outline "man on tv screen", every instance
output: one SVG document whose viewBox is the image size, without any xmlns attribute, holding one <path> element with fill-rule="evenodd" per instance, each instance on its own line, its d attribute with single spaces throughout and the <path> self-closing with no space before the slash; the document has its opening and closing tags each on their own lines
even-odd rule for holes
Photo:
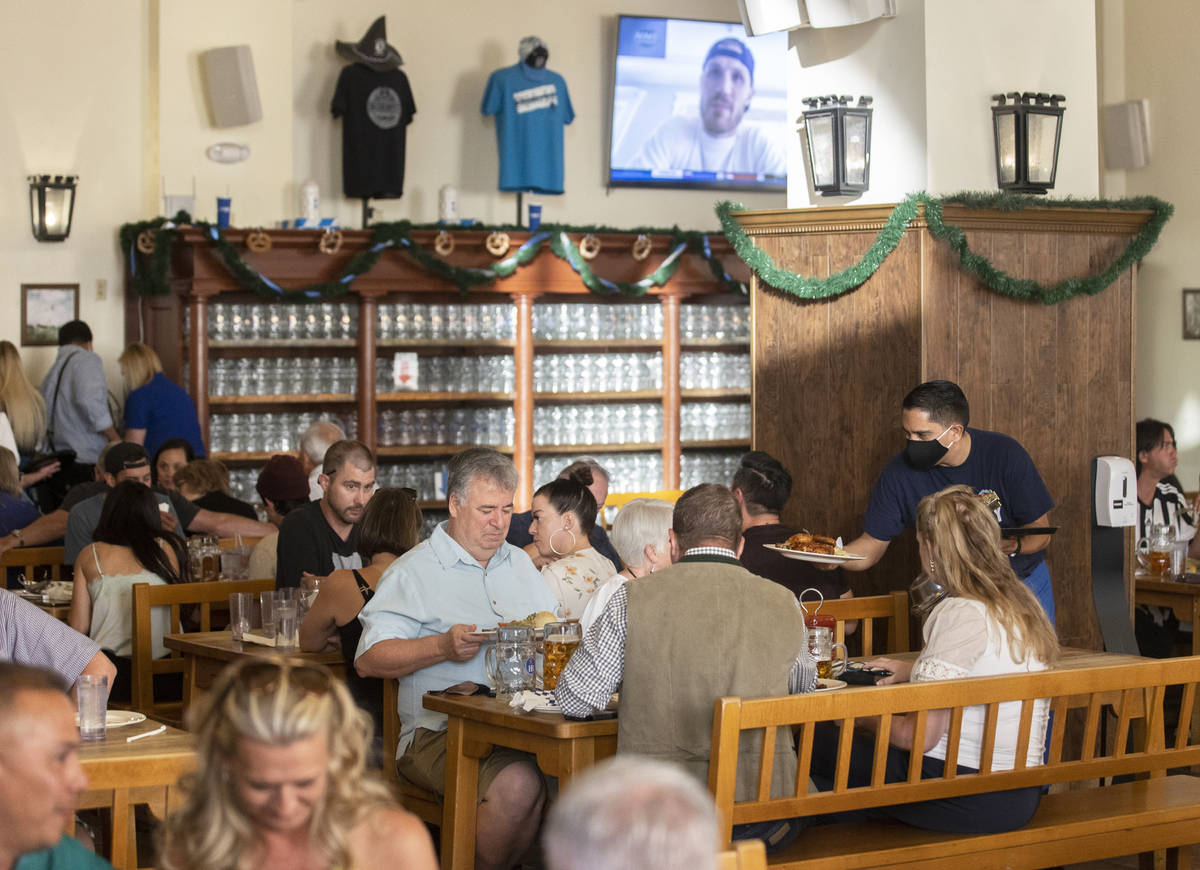
<svg viewBox="0 0 1200 870">
<path fill-rule="evenodd" d="M 700 85 L 699 118 L 674 115 L 667 119 L 644 144 L 634 162 L 636 168 L 685 171 L 750 173 L 782 176 L 786 174 L 786 156 L 781 144 L 773 141 L 758 125 L 742 122 L 754 94 L 754 56 L 743 41 L 727 36 L 719 40 L 710 47 L 701 70 Z"/>
</svg>

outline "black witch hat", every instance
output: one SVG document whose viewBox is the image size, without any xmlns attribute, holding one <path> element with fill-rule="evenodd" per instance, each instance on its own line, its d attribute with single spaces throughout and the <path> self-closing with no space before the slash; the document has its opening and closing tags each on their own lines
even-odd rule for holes
<svg viewBox="0 0 1200 870">
<path fill-rule="evenodd" d="M 390 71 L 400 66 L 403 62 L 398 51 L 387 42 L 385 16 L 380 16 L 370 27 L 362 39 L 357 43 L 336 41 L 336 49 L 339 55 L 350 61 L 363 64 L 376 71 Z"/>
</svg>

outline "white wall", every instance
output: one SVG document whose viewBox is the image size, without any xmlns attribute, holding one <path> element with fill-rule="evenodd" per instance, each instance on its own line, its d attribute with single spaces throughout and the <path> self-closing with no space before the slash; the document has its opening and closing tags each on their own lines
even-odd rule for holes
<svg viewBox="0 0 1200 870">
<path fill-rule="evenodd" d="M 846 28 L 794 31 L 789 71 L 789 107 L 794 118 L 803 111 L 801 97 L 831 93 L 874 96 L 871 189 L 859 198 L 829 198 L 812 195 L 799 138 L 793 141 L 789 159 L 789 208 L 847 203 L 888 203 L 921 189 L 936 193 L 996 189 L 991 113 L 992 94 L 1019 89 L 1066 94 L 1067 98 L 1055 195 L 1096 196 L 1098 191 L 1095 0 L 907 0 L 898 0 L 896 17 Z"/>
<path fill-rule="evenodd" d="M 117 248 L 116 229 L 122 222 L 144 216 L 143 136 L 148 110 L 146 103 L 149 37 L 146 3 L 121 0 L 107 3 L 6 3 L 0 35 L 0 165 L 6 168 L 0 179 L 0 259 L 2 263 L 0 337 L 19 345 L 20 284 L 25 283 L 79 283 L 81 288 L 80 314 L 94 329 L 96 350 L 113 361 L 123 345 L 122 262 Z M 71 238 L 61 243 L 38 243 L 31 235 L 27 173 L 78 174 L 80 178 Z M 22 356 L 36 384 L 54 359 L 55 348 L 21 348 Z M 96 281 L 107 281 L 107 301 L 96 300 Z M 113 387 L 119 378 L 114 364 L 108 373 Z"/>
<path fill-rule="evenodd" d="M 737 20 L 738 10 L 733 0 L 656 0 L 638 5 L 624 0 L 548 3 L 543 0 L 511 0 L 501 8 L 481 0 L 462 0 L 448 4 L 407 4 L 402 15 L 368 0 L 345 0 L 335 5 L 319 0 L 295 0 L 293 15 L 295 181 L 316 180 L 322 192 L 323 214 L 337 217 L 345 225 L 359 227 L 361 202 L 341 197 L 341 126 L 328 112 L 336 81 L 345 62 L 335 53 L 334 40 L 357 42 L 377 15 L 388 11 L 388 40 L 401 53 L 418 110 L 408 130 L 405 192 L 401 200 L 377 200 L 378 220 L 437 221 L 438 188 L 449 182 L 459 189 L 459 215 L 489 222 L 514 222 L 516 195 L 497 191 L 498 161 L 493 122 L 479 113 L 484 86 L 491 71 L 517 62 L 518 40 L 531 33 L 542 37 L 550 51 L 548 67 L 565 77 L 576 118 L 565 130 L 565 194 L 541 197 L 544 220 L 626 227 L 642 225 L 716 229 L 713 202 L 732 197 L 752 208 L 783 208 L 785 195 L 604 188 L 616 15 L 620 13 Z"/>
<path fill-rule="evenodd" d="M 789 143 L 788 208 L 843 204 L 893 203 L 902 200 L 909 193 L 926 188 L 926 112 L 924 38 L 925 12 L 921 0 L 897 0 L 897 17 L 841 28 L 796 30 L 791 35 L 793 51 L 789 59 L 789 118 L 800 118 L 805 108 L 801 100 L 806 97 L 832 94 L 873 97 L 870 189 L 860 197 L 827 197 L 813 194 L 801 131 Z"/>
<path fill-rule="evenodd" d="M 1193 47 L 1193 37 L 1200 25 L 1200 6 L 1190 0 L 1156 0 L 1148 15 L 1146 3 L 1124 3 L 1125 98 L 1150 100 L 1152 156 L 1149 166 L 1125 172 L 1125 195 L 1151 194 L 1174 204 L 1176 213 L 1161 235 L 1158 245 L 1143 262 L 1138 277 L 1136 413 L 1173 423 L 1181 457 L 1177 474 L 1188 489 L 1196 488 L 1200 457 L 1200 340 L 1182 340 L 1182 288 L 1200 288 L 1200 247 L 1195 243 L 1200 231 L 1200 181 L 1194 169 L 1194 144 L 1200 136 L 1200 118 L 1194 110 L 1194 83 L 1200 79 L 1200 60 Z"/>
<path fill-rule="evenodd" d="M 232 221 L 235 226 L 272 226 L 294 208 L 292 153 L 293 131 L 293 77 L 290 33 L 294 5 L 292 0 L 254 0 L 253 4 L 231 0 L 211 0 L 203 4 L 160 2 L 158 9 L 157 82 L 158 86 L 157 151 L 147 149 L 146 161 L 156 161 L 165 186 L 159 193 L 190 194 L 195 184 L 196 200 L 192 216 L 211 221 L 216 219 L 216 196 L 232 195 Z M 255 123 L 229 128 L 213 128 L 202 84 L 201 54 L 209 49 L 242 44 L 250 45 L 263 118 Z M 206 148 L 225 141 L 249 146 L 250 159 L 232 165 L 208 160 Z M 163 208 L 161 198 L 155 203 L 156 215 Z"/>
<path fill-rule="evenodd" d="M 996 190 L 995 157 L 990 106 L 992 94 L 1017 90 L 1064 94 L 1066 98 L 1055 196 L 1095 197 L 1098 193 L 1097 85 L 1095 0 L 925 0 L 925 49 L 928 138 L 928 187 L 932 192 L 947 193 L 963 190 Z"/>
</svg>

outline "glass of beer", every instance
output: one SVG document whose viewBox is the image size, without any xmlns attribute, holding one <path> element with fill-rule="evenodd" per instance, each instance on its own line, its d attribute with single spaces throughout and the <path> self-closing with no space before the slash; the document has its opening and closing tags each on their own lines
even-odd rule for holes
<svg viewBox="0 0 1200 870">
<path fill-rule="evenodd" d="M 543 687 L 547 690 L 555 689 L 560 675 L 567 662 L 578 647 L 582 638 L 582 625 L 577 621 L 547 623 L 544 629 L 543 653 L 544 657 L 543 672 Z"/>
<path fill-rule="evenodd" d="M 845 645 L 841 643 L 833 643 L 832 638 L 832 632 L 828 627 L 818 626 L 808 629 L 809 650 L 817 661 L 817 675 L 819 679 L 831 679 L 844 670 L 847 660 L 847 654 Z M 841 649 L 841 659 L 836 664 L 833 660 L 835 649 Z"/>
<path fill-rule="evenodd" d="M 1137 541 L 1137 559 L 1142 568 L 1152 575 L 1160 578 L 1169 577 L 1171 569 L 1171 551 L 1175 543 L 1175 531 L 1172 526 L 1161 524 L 1152 524 L 1149 535 Z"/>
</svg>

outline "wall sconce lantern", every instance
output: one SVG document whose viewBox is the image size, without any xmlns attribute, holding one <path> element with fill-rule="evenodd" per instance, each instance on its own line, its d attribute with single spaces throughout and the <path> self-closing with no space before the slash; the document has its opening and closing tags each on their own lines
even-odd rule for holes
<svg viewBox="0 0 1200 870">
<path fill-rule="evenodd" d="M 830 96 L 804 98 L 802 102 L 809 108 L 804 111 L 802 121 L 805 129 L 814 189 L 824 196 L 843 196 L 860 194 L 869 189 L 871 129 L 873 111 L 870 107 L 872 97 L 861 96 L 856 105 L 850 105 L 852 96 Z"/>
<path fill-rule="evenodd" d="M 33 236 L 40 241 L 63 241 L 69 236 L 73 214 L 77 176 L 29 175 L 31 220 Z"/>
<path fill-rule="evenodd" d="M 992 106 L 998 187 L 1002 190 L 1045 195 L 1055 184 L 1062 120 L 1065 108 L 1059 104 L 1065 100 L 1065 96 L 1028 92 L 1013 92 L 993 96 L 998 105 Z"/>
</svg>

